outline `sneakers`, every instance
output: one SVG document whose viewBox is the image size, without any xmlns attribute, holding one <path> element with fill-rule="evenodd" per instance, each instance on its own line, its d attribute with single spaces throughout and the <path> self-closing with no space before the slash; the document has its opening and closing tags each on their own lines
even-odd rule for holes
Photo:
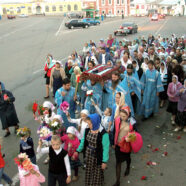
<svg viewBox="0 0 186 186">
<path fill-rule="evenodd" d="M 75 181 L 73 182 L 77 181 L 79 177 L 77 176 L 73 176 L 72 181 Z"/>
<path fill-rule="evenodd" d="M 174 130 L 174 132 L 177 132 L 181 130 L 181 127 L 176 127 Z"/>
<path fill-rule="evenodd" d="M 176 124 L 174 120 L 172 120 L 171 123 L 173 125 L 175 125 Z"/>
</svg>

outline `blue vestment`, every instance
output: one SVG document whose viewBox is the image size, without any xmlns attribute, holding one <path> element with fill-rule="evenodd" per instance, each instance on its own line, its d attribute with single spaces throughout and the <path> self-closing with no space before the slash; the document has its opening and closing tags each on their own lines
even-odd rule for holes
<svg viewBox="0 0 186 186">
<path fill-rule="evenodd" d="M 100 83 L 96 83 L 95 85 L 91 85 L 91 81 L 89 80 L 87 80 L 82 86 L 82 90 L 86 91 L 91 90 L 93 90 L 93 94 L 92 98 L 89 97 L 91 96 L 87 96 L 85 102 L 84 109 L 87 109 L 88 110 L 90 114 L 94 114 L 96 112 L 95 108 L 92 104 L 92 103 L 91 99 L 93 99 L 95 103 L 95 104 L 99 106 L 99 108 L 102 108 L 102 93 L 103 95 L 102 86 L 101 87 Z"/>
<path fill-rule="evenodd" d="M 142 90 L 144 91 L 143 96 L 143 100 L 141 106 L 141 114 L 142 114 L 147 118 L 153 113 L 158 112 L 159 104 L 159 97 L 157 96 L 157 92 L 161 92 L 165 90 L 164 89 L 161 81 L 160 74 L 157 70 L 152 70 L 152 71 L 148 69 L 146 72 L 144 72 L 142 76 L 140 82 L 141 80 L 142 86 Z"/>
<path fill-rule="evenodd" d="M 65 128 L 68 128 L 70 126 L 74 126 L 73 124 L 68 121 L 66 114 L 62 111 L 60 109 L 60 105 L 65 101 L 69 103 L 69 108 L 68 112 L 69 112 L 71 118 L 75 118 L 75 100 L 74 102 L 75 88 L 73 87 L 71 87 L 69 91 L 66 90 L 62 87 L 56 91 L 55 97 L 55 101 L 57 105 L 57 114 L 61 115 L 63 119 Z M 63 98 L 62 93 L 63 92 L 67 93 L 66 94 Z"/>
</svg>

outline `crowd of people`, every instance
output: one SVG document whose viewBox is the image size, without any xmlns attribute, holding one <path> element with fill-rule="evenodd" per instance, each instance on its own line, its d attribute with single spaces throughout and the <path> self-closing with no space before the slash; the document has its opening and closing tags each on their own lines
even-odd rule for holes
<svg viewBox="0 0 186 186">
<path fill-rule="evenodd" d="M 72 181 L 77 181 L 79 177 L 79 166 L 85 167 L 85 186 L 102 186 L 104 183 L 104 172 L 107 166 L 109 159 L 109 148 L 115 149 L 116 165 L 116 179 L 114 186 L 120 186 L 121 165 L 125 161 L 127 165 L 124 176 L 128 176 L 130 172 L 131 154 L 134 150 L 133 144 L 134 140 L 140 140 L 135 136 L 139 136 L 136 116 L 141 116 L 141 121 L 145 121 L 152 117 L 161 109 L 166 106 L 168 101 L 167 112 L 171 113 L 170 123 L 174 126 L 174 132 L 182 130 L 186 133 L 186 52 L 185 48 L 186 40 L 184 36 L 176 37 L 173 33 L 171 38 L 164 38 L 159 35 L 156 37 L 150 34 L 146 40 L 143 36 L 131 41 L 124 39 L 121 41 L 109 34 L 108 40 L 100 39 L 99 44 L 91 40 L 85 44 L 80 55 L 75 51 L 69 56 L 67 61 L 63 67 L 61 61 L 53 59 L 51 54 L 47 55 L 46 62 L 44 67 L 46 83 L 46 100 L 42 106 L 44 112 L 37 117 L 34 112 L 34 119 L 40 123 L 40 130 L 46 128 L 52 131 L 50 138 L 44 139 L 40 136 L 37 149 L 37 153 L 48 154 L 44 162 L 49 164 L 48 173 L 48 186 L 55 186 L 57 181 L 60 186 L 68 184 Z M 21 186 L 34 185 L 38 185 L 46 180 L 40 172 L 36 162 L 36 157 L 30 129 L 26 127 L 19 129 L 19 123 L 13 103 L 15 99 L 11 92 L 5 89 L 4 83 L 0 82 L 0 116 L 3 127 L 6 131 L 5 138 L 10 135 L 9 127 L 14 126 L 17 134 L 21 137 L 20 144 L 20 153 L 25 153 L 34 166 L 29 171 L 18 165 Z M 108 80 L 104 81 L 100 79 L 99 81 L 92 79 L 83 80 L 81 76 L 83 72 L 92 69 L 97 68 L 97 65 L 104 65 L 111 69 L 115 68 Z M 0 179 L 2 179 L 4 164 L 0 168 Z M 71 180 L 71 169 L 75 172 Z M 11 184 L 11 179 L 6 179 L 7 183 Z M 50 98 L 50 90 L 53 92 L 51 96 L 55 99 Z M 0 160 L 4 161 L 1 153 Z M 82 158 L 79 157 L 82 152 Z"/>
</svg>

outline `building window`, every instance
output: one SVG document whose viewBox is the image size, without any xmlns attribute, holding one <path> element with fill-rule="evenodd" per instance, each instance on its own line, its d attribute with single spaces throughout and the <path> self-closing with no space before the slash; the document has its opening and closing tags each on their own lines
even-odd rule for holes
<svg viewBox="0 0 186 186">
<path fill-rule="evenodd" d="M 117 13 L 120 14 L 120 11 L 118 9 Z"/>
<path fill-rule="evenodd" d="M 105 5 L 105 0 L 100 1 L 102 2 L 102 5 Z"/>
<path fill-rule="evenodd" d="M 105 14 L 105 11 L 103 9 L 102 14 Z"/>
<path fill-rule="evenodd" d="M 4 15 L 8 13 L 7 12 L 6 8 L 3 8 L 3 13 Z"/>
<path fill-rule="evenodd" d="M 21 8 L 19 7 L 17 7 L 17 13 L 21 13 Z"/>
<path fill-rule="evenodd" d="M 123 15 L 124 11 L 124 10 L 122 10 L 121 12 Z"/>
<path fill-rule="evenodd" d="M 112 3 L 112 0 L 109 0 L 109 5 L 113 4 Z"/>
<path fill-rule="evenodd" d="M 56 6 L 52 6 L 52 11 L 55 12 L 56 10 Z"/>
<path fill-rule="evenodd" d="M 120 0 L 117 0 L 117 4 L 119 5 L 120 4 Z"/>
<path fill-rule="evenodd" d="M 67 8 L 68 11 L 71 11 L 71 5 L 68 5 Z"/>
<path fill-rule="evenodd" d="M 112 10 L 109 10 L 109 14 L 111 15 L 112 14 Z"/>
<path fill-rule="evenodd" d="M 49 12 L 49 6 L 45 6 L 45 12 Z"/>
<path fill-rule="evenodd" d="M 63 12 L 61 11 L 63 11 L 63 6 L 61 4 L 59 7 L 59 11 Z"/>
<path fill-rule="evenodd" d="M 121 4 L 124 5 L 124 0 L 121 0 Z"/>
<path fill-rule="evenodd" d="M 32 13 L 32 11 L 31 7 L 28 7 L 28 13 Z"/>
<path fill-rule="evenodd" d="M 78 5 L 76 3 L 74 6 L 74 10 L 78 10 Z"/>
<path fill-rule="evenodd" d="M 144 5 L 141 5 L 141 9 L 144 9 L 145 8 Z"/>
</svg>

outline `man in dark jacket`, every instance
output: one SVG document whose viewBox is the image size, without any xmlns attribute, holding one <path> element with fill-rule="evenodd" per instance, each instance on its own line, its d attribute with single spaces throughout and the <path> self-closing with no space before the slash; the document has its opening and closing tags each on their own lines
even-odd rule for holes
<svg viewBox="0 0 186 186">
<path fill-rule="evenodd" d="M 0 117 L 2 125 L 2 129 L 7 131 L 4 137 L 6 137 L 10 135 L 9 127 L 14 126 L 15 128 L 15 134 L 19 127 L 18 125 L 19 121 L 16 112 L 13 102 L 15 101 L 15 98 L 11 92 L 6 90 L 2 82 L 0 82 Z"/>
<path fill-rule="evenodd" d="M 99 64 L 103 64 L 106 65 L 107 63 L 107 61 L 111 60 L 113 63 L 113 60 L 110 54 L 108 53 L 106 53 L 106 49 L 104 47 L 102 48 L 101 49 L 101 53 L 99 54 L 98 61 Z"/>
</svg>

